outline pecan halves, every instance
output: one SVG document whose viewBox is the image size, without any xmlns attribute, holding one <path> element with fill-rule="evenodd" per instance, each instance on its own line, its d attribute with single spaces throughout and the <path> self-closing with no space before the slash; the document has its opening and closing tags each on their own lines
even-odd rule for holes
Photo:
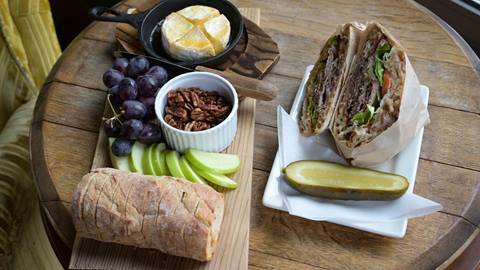
<svg viewBox="0 0 480 270">
<path fill-rule="evenodd" d="M 166 109 L 165 109 L 167 114 L 170 114 L 177 117 L 182 119 L 184 121 L 188 120 L 188 113 L 184 108 L 180 107 L 173 106 L 171 107 L 166 107 Z"/>
<path fill-rule="evenodd" d="M 192 130 L 194 131 L 198 131 L 205 130 L 210 128 L 210 124 L 207 123 L 202 121 L 195 121 L 194 126 L 193 124 L 193 128 Z"/>
<path fill-rule="evenodd" d="M 168 118 L 170 119 L 166 120 L 167 124 L 168 124 L 173 127 L 178 128 L 180 128 L 180 126 L 178 122 L 172 117 L 173 118 Z"/>
<path fill-rule="evenodd" d="M 190 103 L 192 102 L 191 97 L 191 91 L 187 89 L 184 91 L 180 91 L 180 93 L 183 97 L 185 101 L 185 102 Z"/>
<path fill-rule="evenodd" d="M 204 105 L 204 101 L 200 99 L 200 96 L 195 92 L 191 92 L 192 105 L 195 107 L 200 107 Z"/>
<path fill-rule="evenodd" d="M 209 115 L 208 113 L 199 108 L 196 108 L 192 110 L 190 114 L 191 119 L 201 121 L 201 120 L 205 120 Z"/>
<path fill-rule="evenodd" d="M 195 122 L 196 124 L 196 121 L 192 121 L 190 122 L 185 125 L 185 126 L 184 130 L 187 131 L 192 131 L 192 127 L 193 129 Z"/>
<path fill-rule="evenodd" d="M 172 91 L 167 94 L 167 103 L 170 107 L 171 106 L 175 104 L 176 91 Z"/>
<path fill-rule="evenodd" d="M 230 111 L 230 106 L 225 106 L 221 107 L 216 105 L 210 105 L 208 109 L 209 114 L 213 116 L 218 118 L 226 114 L 226 113 Z"/>
<path fill-rule="evenodd" d="M 189 103 L 184 103 L 184 104 L 183 106 L 186 110 L 191 111 L 195 108 Z"/>
<path fill-rule="evenodd" d="M 208 129 L 217 125 L 225 120 L 225 119 L 231 111 L 231 106 L 226 98 L 221 96 L 215 91 L 204 91 L 198 88 L 193 87 L 191 88 L 182 88 L 172 91 L 167 94 L 167 105 L 165 108 L 165 113 L 164 120 L 173 127 L 187 131 L 199 131 Z"/>
<path fill-rule="evenodd" d="M 179 94 L 175 95 L 175 102 L 177 103 L 181 103 L 185 102 L 183 95 Z"/>
</svg>

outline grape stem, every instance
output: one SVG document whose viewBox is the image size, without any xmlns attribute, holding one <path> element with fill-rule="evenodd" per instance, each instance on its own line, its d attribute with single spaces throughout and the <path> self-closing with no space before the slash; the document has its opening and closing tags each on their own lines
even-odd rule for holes
<svg viewBox="0 0 480 270">
<path fill-rule="evenodd" d="M 107 118 L 103 117 L 101 118 L 105 121 L 113 121 L 115 120 L 118 121 L 122 126 L 123 124 L 119 118 L 124 112 L 124 111 L 119 112 L 121 113 L 117 113 L 112 104 L 110 99 L 112 95 L 110 94 L 108 94 L 107 97 L 107 102 L 109 106 L 113 113 L 113 116 L 111 118 Z"/>
</svg>

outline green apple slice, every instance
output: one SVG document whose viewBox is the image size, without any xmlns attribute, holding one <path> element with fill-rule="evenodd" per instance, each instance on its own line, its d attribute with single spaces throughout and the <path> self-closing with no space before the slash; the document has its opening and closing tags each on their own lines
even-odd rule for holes
<svg viewBox="0 0 480 270">
<path fill-rule="evenodd" d="M 195 183 L 197 183 L 206 184 L 205 180 L 195 172 L 188 162 L 185 156 L 181 156 L 179 160 L 180 166 L 183 173 L 185 174 L 186 178 L 187 179 Z"/>
<path fill-rule="evenodd" d="M 220 186 L 231 189 L 235 189 L 238 185 L 237 183 L 228 177 L 227 176 L 206 171 L 193 167 L 196 172 L 197 173 L 204 178 L 210 182 L 219 186 Z"/>
<path fill-rule="evenodd" d="M 163 175 L 171 176 L 172 175 L 167 165 L 166 160 L 166 155 L 168 151 L 169 150 L 164 150 L 160 152 L 160 156 L 159 165 L 163 173 Z"/>
<path fill-rule="evenodd" d="M 129 161 L 130 167 L 132 172 L 137 172 L 143 174 L 143 167 L 142 160 L 146 147 L 147 146 L 143 144 L 138 142 L 135 142 L 132 148 L 132 151 L 129 156 Z"/>
<path fill-rule="evenodd" d="M 169 170 L 172 176 L 180 178 L 186 179 L 185 175 L 182 170 L 180 166 L 179 160 L 179 156 L 178 152 L 174 151 L 168 151 L 166 154 L 166 162 Z"/>
<path fill-rule="evenodd" d="M 109 142 L 109 153 L 112 165 L 114 168 L 125 171 L 130 172 L 130 167 L 128 159 L 128 156 L 117 156 L 112 153 L 111 148 L 112 145 L 115 139 L 116 138 L 108 138 Z"/>
<path fill-rule="evenodd" d="M 239 170 L 240 166 L 240 160 L 238 156 L 229 154 L 207 152 L 194 149 L 188 149 L 185 153 L 187 160 L 194 166 L 204 171 L 211 172 L 217 174 L 227 174 L 235 172 Z"/>
<path fill-rule="evenodd" d="M 166 147 L 165 143 L 160 143 L 155 146 L 155 147 L 151 153 L 152 163 L 154 171 L 155 176 L 169 175 L 168 169 L 165 160 L 165 153 L 161 154 L 166 148 Z"/>
<path fill-rule="evenodd" d="M 153 165 L 152 154 L 156 145 L 157 144 L 151 144 L 151 145 L 147 147 L 143 154 L 142 161 L 143 171 L 145 175 L 155 175 Z"/>
</svg>

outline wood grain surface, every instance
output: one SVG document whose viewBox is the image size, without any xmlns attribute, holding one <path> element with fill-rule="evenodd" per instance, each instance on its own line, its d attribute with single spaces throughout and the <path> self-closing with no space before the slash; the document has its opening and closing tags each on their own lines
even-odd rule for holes
<svg viewBox="0 0 480 270">
<path fill-rule="evenodd" d="M 276 84 L 280 91 L 276 99 L 270 102 L 257 102 L 253 167 L 249 248 L 249 269 L 432 269 L 437 267 L 451 269 L 467 269 L 479 266 L 480 182 L 480 104 L 479 76 L 472 67 L 471 61 L 453 39 L 434 20 L 407 1 L 342 0 L 338 1 L 313 0 L 305 1 L 269 0 L 258 1 L 234 0 L 237 7 L 261 7 L 261 27 L 279 46 L 281 60 L 263 80 Z M 431 215 L 410 220 L 405 239 L 392 239 L 325 222 L 314 222 L 291 216 L 287 213 L 266 208 L 261 204 L 264 188 L 277 149 L 275 107 L 280 104 L 289 110 L 306 66 L 314 62 L 325 39 L 334 32 L 337 25 L 352 20 L 377 20 L 386 26 L 406 48 L 420 81 L 430 87 L 429 110 L 432 122 L 425 130 L 414 193 L 442 203 L 444 210 Z M 68 47 L 55 67 L 41 92 L 34 116 L 31 144 L 34 173 L 43 207 L 53 227 L 69 247 L 73 245 L 74 232 L 70 222 L 65 221 L 64 217 L 69 208 L 74 183 L 91 167 L 100 121 L 98 117 L 103 111 L 104 91 L 98 70 L 105 70 L 113 61 L 109 52 L 115 48 L 114 24 L 99 22 L 91 25 Z M 129 0 L 116 8 L 125 10 L 129 7 L 151 6 L 154 1 Z"/>
</svg>

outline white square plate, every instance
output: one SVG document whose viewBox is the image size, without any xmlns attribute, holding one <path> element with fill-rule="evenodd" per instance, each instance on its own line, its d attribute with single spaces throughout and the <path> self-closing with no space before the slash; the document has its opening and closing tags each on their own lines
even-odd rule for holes
<svg viewBox="0 0 480 270">
<path fill-rule="evenodd" d="M 373 168 L 383 171 L 390 172 L 402 175 L 409 179 L 410 184 L 407 193 L 413 193 L 415 179 L 419 157 L 423 133 L 423 128 L 414 139 L 405 149 L 390 160 L 384 163 L 378 165 Z M 263 204 L 267 207 L 289 212 L 288 211 L 280 195 L 279 181 L 283 181 L 281 171 L 279 154 L 277 153 L 268 179 L 263 198 Z M 408 220 L 403 219 L 392 222 L 376 223 L 338 222 L 338 224 L 381 235 L 398 238 L 404 237 L 406 231 Z M 294 119 L 298 119 L 298 115 L 300 110 L 305 90 L 305 85 L 313 65 L 307 66 L 307 68 L 291 109 L 290 114 Z M 429 88 L 423 85 L 421 87 L 421 93 L 424 104 L 428 104 Z M 332 150 L 336 151 L 335 146 L 332 146 Z"/>
</svg>

